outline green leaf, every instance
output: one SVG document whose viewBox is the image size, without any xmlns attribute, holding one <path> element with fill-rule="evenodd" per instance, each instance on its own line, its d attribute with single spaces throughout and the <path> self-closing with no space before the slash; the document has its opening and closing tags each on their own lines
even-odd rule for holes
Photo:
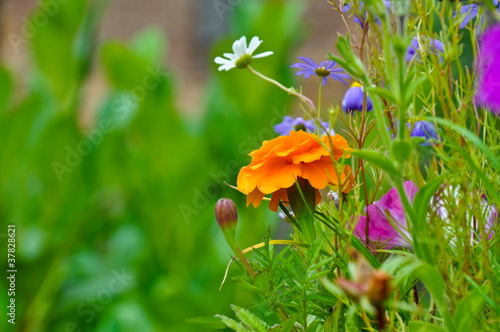
<svg viewBox="0 0 500 332">
<path fill-rule="evenodd" d="M 473 331 L 474 326 L 476 321 L 476 317 L 482 308 L 484 304 L 484 300 L 479 292 L 475 291 L 470 294 L 461 300 L 457 307 L 455 314 L 455 323 L 457 327 L 457 332 L 466 332 Z"/>
<path fill-rule="evenodd" d="M 350 75 L 355 78 L 363 79 L 363 83 L 366 83 L 367 76 L 365 68 L 363 63 L 354 53 L 352 49 L 349 41 L 343 36 L 339 36 L 336 45 L 339 52 L 343 58 L 336 57 L 330 54 L 329 58 L 339 63 L 340 66 Z"/>
<path fill-rule="evenodd" d="M 415 269 L 416 274 L 418 275 L 432 296 L 437 306 L 440 311 L 446 325 L 449 331 L 455 331 L 454 320 L 453 320 L 444 297 L 445 295 L 444 290 L 446 289 L 446 285 L 444 280 L 437 268 L 426 263 L 423 263 Z"/>
<path fill-rule="evenodd" d="M 413 204 L 415 213 L 416 212 L 417 216 L 416 220 L 423 221 L 418 224 L 420 230 L 421 228 L 426 226 L 426 222 L 425 222 L 431 199 L 441 185 L 444 179 L 444 176 L 439 176 L 429 182 L 421 188 L 420 188 L 415 196 Z"/>
<path fill-rule="evenodd" d="M 409 332 L 446 332 L 446 329 L 445 329 L 441 327 L 430 323 L 424 322 L 416 322 L 414 321 L 409 323 Z"/>
<path fill-rule="evenodd" d="M 380 152 L 368 150 L 356 150 L 351 152 L 351 154 L 363 159 L 379 167 L 390 175 L 391 177 L 399 179 L 401 176 L 400 169 L 398 169 L 396 163 L 388 157 Z"/>
<path fill-rule="evenodd" d="M 266 332 L 268 328 L 267 324 L 261 320 L 256 316 L 249 311 L 243 308 L 233 305 L 231 305 L 231 307 L 235 313 L 237 317 L 244 325 L 250 329 L 250 331 L 261 332 Z"/>
<path fill-rule="evenodd" d="M 462 135 L 479 148 L 486 156 L 497 171 L 500 171 L 500 161 L 491 150 L 488 146 L 486 146 L 482 140 L 473 133 L 467 129 L 456 124 L 448 120 L 440 118 L 430 117 L 425 117 L 425 120 L 438 123 L 442 125 L 446 126 L 454 130 Z"/>
<path fill-rule="evenodd" d="M 393 142 L 392 146 L 393 154 L 397 157 L 398 161 L 402 164 L 410 157 L 413 147 L 412 143 L 411 142 L 407 140 L 395 139 Z"/>
<path fill-rule="evenodd" d="M 370 94 L 372 94 L 377 95 L 386 100 L 394 104 L 399 104 L 397 98 L 392 92 L 387 89 L 379 87 L 373 87 L 367 86 L 369 87 L 365 87 L 366 91 Z"/>
<path fill-rule="evenodd" d="M 381 267 L 380 263 L 373 255 L 368 249 L 363 242 L 361 242 L 353 233 L 351 236 L 351 245 L 360 253 L 365 257 L 372 267 L 377 268 Z"/>
<path fill-rule="evenodd" d="M 246 328 L 240 323 L 239 323 L 232 319 L 223 315 L 215 315 L 215 317 L 220 319 L 226 326 L 238 332 L 247 332 Z"/>
<path fill-rule="evenodd" d="M 476 291 L 485 301 L 489 306 L 499 314 L 500 314 L 500 306 L 492 299 L 486 294 L 485 290 L 481 287 L 471 278 L 467 275 L 465 275 L 465 278 L 471 285 Z"/>
<path fill-rule="evenodd" d="M 13 82 L 12 77 L 9 71 L 5 68 L 0 66 L 0 112 L 4 110 L 10 99 L 12 93 L 13 87 Z"/>
<path fill-rule="evenodd" d="M 187 323 L 199 325 L 205 327 L 203 328 L 218 329 L 224 329 L 227 325 L 223 322 L 221 317 L 207 317 L 201 316 L 199 317 L 191 318 L 186 320 Z"/>
</svg>

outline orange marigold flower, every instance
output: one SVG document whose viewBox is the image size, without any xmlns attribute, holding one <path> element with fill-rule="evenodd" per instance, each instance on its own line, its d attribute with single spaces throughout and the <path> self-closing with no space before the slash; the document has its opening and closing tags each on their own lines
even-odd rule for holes
<svg viewBox="0 0 500 332">
<path fill-rule="evenodd" d="M 325 136 L 320 139 L 317 135 L 299 131 L 291 131 L 289 136 L 281 136 L 269 141 L 264 141 L 261 148 L 253 151 L 249 154 L 252 158 L 250 165 L 243 167 L 238 175 L 237 188 L 247 196 L 247 207 L 251 202 L 255 208 L 259 205 L 266 194 L 273 194 L 270 204 L 270 209 L 276 211 L 281 200 L 288 202 L 288 195 L 287 190 L 300 178 L 307 180 L 316 191 L 316 205 L 321 199 L 318 189 L 323 189 L 329 184 L 335 186 L 341 186 L 343 192 L 348 193 L 352 187 L 354 179 L 349 166 L 336 167 L 335 163 L 344 155 L 348 158 L 350 149 L 345 138 L 337 134 L 333 136 Z"/>
</svg>

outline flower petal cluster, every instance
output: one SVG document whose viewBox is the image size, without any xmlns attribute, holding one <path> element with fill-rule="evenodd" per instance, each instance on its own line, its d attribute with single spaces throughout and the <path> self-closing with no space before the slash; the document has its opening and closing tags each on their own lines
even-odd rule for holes
<svg viewBox="0 0 500 332">
<path fill-rule="evenodd" d="M 318 124 L 323 133 L 325 130 L 330 133 L 329 125 L 328 123 L 320 120 L 306 120 L 302 117 L 296 117 L 296 118 L 289 116 L 284 116 L 282 122 L 278 124 L 273 127 L 275 132 L 280 135 L 288 135 L 292 131 L 296 131 L 303 130 L 307 132 L 313 133 L 317 128 L 317 123 Z"/>
<path fill-rule="evenodd" d="M 460 23 L 459 28 L 462 29 L 466 26 L 467 26 L 469 22 L 478 16 L 478 14 L 479 4 L 468 4 L 470 5 L 465 5 L 461 7 L 460 12 L 460 17 L 463 17 L 461 22 Z M 497 11 L 500 11 L 499 2 L 498 0 L 493 0 L 493 4 L 496 8 L 497 6 Z M 454 12 L 452 16 L 454 18 L 456 17 L 457 13 L 458 12 Z M 483 17 L 481 17 L 481 20 L 483 20 Z"/>
<path fill-rule="evenodd" d="M 357 224 L 354 230 L 354 235 L 362 241 L 366 243 L 366 231 L 368 222 L 368 240 L 375 245 L 377 249 L 390 249 L 396 247 L 404 247 L 412 250 L 413 246 L 411 242 L 412 238 L 408 230 L 404 209 L 398 192 L 396 188 L 392 188 L 389 192 L 381 197 L 379 201 L 372 204 L 367 207 L 367 216 L 360 216 Z M 418 189 L 412 181 L 408 181 L 403 184 L 408 197 L 412 202 L 418 190 Z"/>
<path fill-rule="evenodd" d="M 306 180 L 316 191 L 316 205 L 321 199 L 318 189 L 324 189 L 327 185 L 340 186 L 343 192 L 348 193 L 352 187 L 354 179 L 349 166 L 343 164 L 341 174 L 337 174 L 336 162 L 344 155 L 348 159 L 350 149 L 345 138 L 339 135 L 329 136 L 324 136 L 320 139 L 317 135 L 299 131 L 291 131 L 288 136 L 281 136 L 269 141 L 264 141 L 261 147 L 249 154 L 252 158 L 251 163 L 241 169 L 237 179 L 237 189 L 247 195 L 247 205 L 259 206 L 265 195 L 273 194 L 269 207 L 276 212 L 280 201 L 288 202 L 287 189 L 294 185 L 299 178 Z"/>
<path fill-rule="evenodd" d="M 500 44 L 498 41 L 498 36 L 500 36 L 500 24 L 496 24 L 485 31 L 480 40 L 480 45 L 477 65 L 478 79 L 477 91 L 475 97 L 475 102 L 480 105 L 485 106 L 491 110 L 494 113 L 500 116 Z"/>
<path fill-rule="evenodd" d="M 340 81 L 345 85 L 348 85 L 344 79 L 349 79 L 350 77 L 346 74 L 342 68 L 334 68 L 338 64 L 332 60 L 322 62 L 318 64 L 310 58 L 306 57 L 298 57 L 305 63 L 296 63 L 290 66 L 290 67 L 302 69 L 295 74 L 298 75 L 303 75 L 307 79 L 312 75 L 316 75 L 322 78 L 322 85 L 325 85 L 328 77 Z"/>
<path fill-rule="evenodd" d="M 371 111 L 373 107 L 372 99 L 368 96 L 366 96 L 366 106 L 367 107 L 363 108 L 365 99 L 365 93 L 362 85 L 356 82 L 351 85 L 351 86 L 346 92 L 343 97 L 341 106 L 343 111 L 347 113 L 351 113 L 355 111 L 361 111 L 364 109 L 367 111 Z"/>
<path fill-rule="evenodd" d="M 420 144 L 423 145 L 428 145 L 432 144 L 428 141 L 437 141 L 438 139 L 437 132 L 435 127 L 431 122 L 425 121 L 416 121 L 412 123 L 414 124 L 408 123 L 408 127 L 410 128 L 412 127 L 410 135 L 412 137 L 420 137 L 425 138 L 426 142 Z"/>
<path fill-rule="evenodd" d="M 359 8 L 359 12 L 363 14 L 359 15 L 354 15 L 354 22 L 358 24 L 361 28 L 362 29 L 364 29 L 367 18 L 367 13 L 364 9 L 364 1 L 359 1 L 358 8 Z M 341 11 L 342 13 L 346 13 L 351 10 L 353 9 L 353 4 L 355 4 L 351 1 L 342 5 Z M 384 0 L 384 4 L 388 10 L 391 8 L 391 1 L 388 0 Z M 379 18 L 375 18 L 375 23 L 380 24 Z"/>
<path fill-rule="evenodd" d="M 444 44 L 440 41 L 436 39 L 421 37 L 421 42 L 424 42 L 429 51 L 437 55 L 444 52 Z M 404 59 L 408 62 L 412 61 L 418 55 L 422 45 L 419 41 L 419 37 L 414 37 L 408 48 Z"/>
<path fill-rule="evenodd" d="M 239 39 L 235 41 L 232 45 L 233 53 L 225 53 L 223 54 L 227 59 L 220 57 L 216 57 L 214 61 L 221 66 L 217 69 L 220 71 L 224 70 L 227 71 L 235 67 L 240 68 L 245 68 L 251 63 L 253 58 L 260 58 L 268 56 L 274 53 L 271 51 L 264 52 L 253 56 L 253 52 L 259 47 L 262 42 L 257 36 L 253 36 L 247 48 L 247 41 L 245 35 Z"/>
</svg>

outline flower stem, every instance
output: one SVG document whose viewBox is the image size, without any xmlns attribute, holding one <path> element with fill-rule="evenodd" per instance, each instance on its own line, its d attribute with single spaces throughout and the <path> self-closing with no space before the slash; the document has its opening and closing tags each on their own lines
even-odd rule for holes
<svg viewBox="0 0 500 332">
<path fill-rule="evenodd" d="M 321 109 L 322 91 L 322 80 L 320 80 L 318 95 L 318 107 L 317 118 L 320 119 L 321 117 Z"/>
<path fill-rule="evenodd" d="M 286 87 L 280 83 L 266 76 L 255 70 L 249 65 L 247 67 L 250 71 L 251 72 L 261 78 L 275 85 L 289 94 L 297 97 L 307 104 L 312 112 L 315 108 L 314 104 L 310 99 L 303 95 L 297 92 L 292 89 Z"/>
</svg>

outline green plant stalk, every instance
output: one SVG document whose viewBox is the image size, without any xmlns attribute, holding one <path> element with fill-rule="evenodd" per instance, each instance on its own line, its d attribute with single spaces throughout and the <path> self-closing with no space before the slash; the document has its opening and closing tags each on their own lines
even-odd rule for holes
<svg viewBox="0 0 500 332">
<path fill-rule="evenodd" d="M 275 80 L 268 77 L 255 70 L 249 65 L 247 67 L 250 71 L 250 72 L 263 79 L 275 85 L 289 94 L 299 98 L 309 106 L 311 112 L 313 112 L 316 108 L 311 100 L 307 97 L 297 92 L 292 89 L 286 87 L 280 83 Z"/>
<path fill-rule="evenodd" d="M 238 245 L 235 239 L 234 234 L 230 234 L 230 232 L 223 232 L 227 242 L 237 257 L 243 265 L 248 273 L 254 278 L 256 275 L 255 271 L 253 269 L 246 258 L 243 254 Z"/>
</svg>

